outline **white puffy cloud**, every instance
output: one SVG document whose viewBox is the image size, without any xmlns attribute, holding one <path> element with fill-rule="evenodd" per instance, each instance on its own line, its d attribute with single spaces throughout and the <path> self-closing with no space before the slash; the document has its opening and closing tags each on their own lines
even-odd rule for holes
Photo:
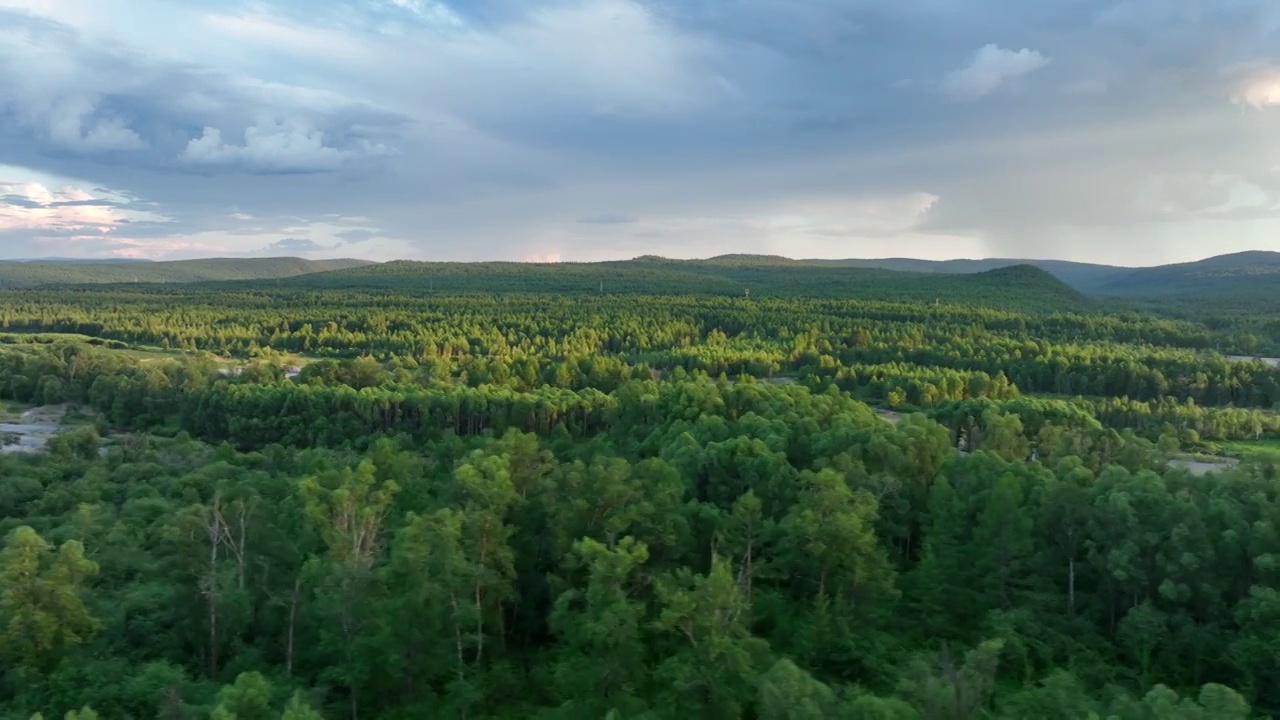
<svg viewBox="0 0 1280 720">
<path fill-rule="evenodd" d="M 1047 66 L 1050 60 L 1038 51 L 1026 48 L 1015 50 L 1001 48 L 995 44 L 987 44 L 977 51 L 967 65 L 948 74 L 943 83 L 943 89 L 954 98 L 964 100 L 975 100 L 995 91 L 1007 82 L 1034 72 Z"/>
<path fill-rule="evenodd" d="M 39 153 L 76 154 L 88 161 L 172 170 L 185 168 L 241 170 L 264 173 L 329 171 L 352 159 L 389 153 L 399 116 L 338 91 L 312 83 L 292 82 L 204 65 L 189 60 L 123 48 L 97 37 L 98 30 L 81 30 L 38 16 L 6 13 L 0 4 L 0 109 L 0 141 Z M 191 145 L 191 128 L 210 128 Z"/>
<path fill-rule="evenodd" d="M 352 153 L 325 144 L 325 133 L 298 123 L 276 122 L 272 121 L 248 127 L 244 132 L 243 145 L 225 142 L 220 129 L 205 126 L 200 137 L 191 139 L 182 154 L 182 159 L 196 165 L 240 168 L 249 171 L 262 171 L 284 173 L 296 172 L 301 173 L 335 170 L 352 157 Z M 386 152 L 384 146 L 366 145 L 361 148 L 371 155 Z"/>
<path fill-rule="evenodd" d="M 0 65 L 6 69 L 0 76 L 0 112 L 9 112 L 16 124 L 30 131 L 41 139 L 61 149 L 90 153 L 139 149 L 146 146 L 144 139 L 117 113 L 102 107 L 102 90 L 112 91 L 115 85 L 98 76 L 95 68 L 80 68 L 76 62 L 60 53 L 49 29 L 40 27 L 32 28 L 16 23 L 5 26 L 0 21 Z"/>
<path fill-rule="evenodd" d="M 84 95 L 58 98 L 50 102 L 28 106 L 24 111 L 28 121 L 52 143 L 62 148 L 90 153 L 144 149 L 148 143 L 121 118 L 96 112 L 96 101 Z"/>
</svg>

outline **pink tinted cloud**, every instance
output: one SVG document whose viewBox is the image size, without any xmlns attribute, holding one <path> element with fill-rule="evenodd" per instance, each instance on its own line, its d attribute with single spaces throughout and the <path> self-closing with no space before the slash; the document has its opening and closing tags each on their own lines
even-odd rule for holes
<svg viewBox="0 0 1280 720">
<path fill-rule="evenodd" d="M 110 256 L 126 258 L 152 259 L 179 255 L 186 256 L 207 256 L 232 254 L 233 249 L 223 245 L 186 240 L 164 239 L 139 240 L 130 238 L 113 238 L 112 243 L 114 247 L 107 252 Z"/>
<path fill-rule="evenodd" d="M 1257 109 L 1280 106 L 1280 66 L 1260 64 L 1254 64 L 1234 68 L 1230 71 L 1235 77 L 1231 89 L 1231 100 L 1238 105 L 1251 107 Z"/>
<path fill-rule="evenodd" d="M 154 213 L 131 209 L 117 198 L 102 197 L 70 184 L 57 190 L 41 182 L 0 182 L 0 232 L 27 238 L 40 249 L 39 253 L 88 257 L 122 257 L 153 258 L 174 255 L 225 252 L 228 248 L 219 244 L 172 238 L 134 238 L 128 236 L 130 223 L 142 220 L 161 221 L 168 219 Z"/>
<path fill-rule="evenodd" d="M 120 226 L 126 219 L 120 209 L 111 205 L 77 204 L 98 202 L 99 199 L 79 188 L 70 187 L 59 190 L 52 190 L 38 183 L 0 183 L 0 196 L 11 196 L 17 198 L 16 202 L 0 202 L 0 231 L 17 230 L 41 231 L 54 233 L 81 232 L 108 233 Z"/>
</svg>

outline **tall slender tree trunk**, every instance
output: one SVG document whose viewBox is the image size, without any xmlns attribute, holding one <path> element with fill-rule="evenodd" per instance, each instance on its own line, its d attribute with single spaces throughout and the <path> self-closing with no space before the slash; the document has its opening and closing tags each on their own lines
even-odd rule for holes
<svg viewBox="0 0 1280 720">
<path fill-rule="evenodd" d="M 482 605 L 482 584 L 478 573 L 483 572 L 487 558 L 487 540 L 481 539 L 480 551 L 477 578 L 474 589 L 474 600 L 476 608 L 477 620 L 475 665 L 479 667 L 482 659 L 484 644 L 483 628 L 484 624 Z"/>
<path fill-rule="evenodd" d="M 238 586 L 241 591 L 245 590 L 246 578 L 246 557 L 247 535 L 247 524 L 249 509 L 242 501 L 239 507 L 238 520 L 239 530 L 237 542 L 234 548 L 237 558 L 237 570 Z"/>
<path fill-rule="evenodd" d="M 354 643 L 354 633 L 353 622 L 348 607 L 350 596 L 345 594 L 341 618 L 341 623 L 343 632 L 347 670 L 347 683 L 349 691 L 349 699 L 351 715 L 351 720 L 358 720 L 358 701 L 356 684 L 352 678 L 355 661 L 352 651 Z"/>
<path fill-rule="evenodd" d="M 459 606 L 456 594 L 451 591 L 450 597 L 454 618 L 455 639 L 457 659 L 457 672 L 459 683 L 464 679 L 464 669 L 463 646 L 460 627 Z"/>
<path fill-rule="evenodd" d="M 1069 558 L 1068 591 L 1068 611 L 1069 615 L 1074 615 L 1075 599 L 1075 562 L 1074 558 Z"/>
<path fill-rule="evenodd" d="M 296 617 L 302 582 L 302 575 L 300 570 L 291 595 L 287 633 L 286 648 L 286 677 L 292 677 L 294 656 Z"/>
<path fill-rule="evenodd" d="M 478 667 L 482 659 L 484 643 L 483 634 L 483 626 L 482 597 L 481 584 L 477 582 L 474 589 L 474 598 L 477 615 L 477 646 L 475 656 L 475 662 Z"/>
<path fill-rule="evenodd" d="M 220 515 L 215 511 L 214 517 L 209 520 L 210 524 L 206 529 L 210 542 L 210 555 L 209 572 L 205 591 L 207 602 L 209 661 L 208 673 L 210 678 L 216 677 L 219 657 L 218 650 L 217 612 L 218 594 L 218 571 L 219 547 L 221 542 Z"/>
</svg>

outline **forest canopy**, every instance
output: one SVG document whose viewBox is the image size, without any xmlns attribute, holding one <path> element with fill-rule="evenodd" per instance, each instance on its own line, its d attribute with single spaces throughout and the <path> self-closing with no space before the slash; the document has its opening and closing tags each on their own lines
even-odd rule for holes
<svg viewBox="0 0 1280 720">
<path fill-rule="evenodd" d="M 1194 313 L 1118 307 L 1043 288 L 1043 272 L 1017 268 L 983 279 L 961 275 L 890 290 L 838 286 L 812 268 L 788 269 L 767 291 L 742 293 L 743 266 L 723 260 L 734 290 L 645 283 L 642 273 L 584 289 L 576 270 L 547 268 L 502 291 L 463 291 L 419 268 L 379 266 L 273 282 L 65 287 L 0 292 L 0 718 L 756 718 L 940 719 L 997 718 L 1253 718 L 1280 714 L 1280 485 L 1280 366 L 1254 356 L 1276 346 L 1272 320 L 1208 303 Z"/>
</svg>

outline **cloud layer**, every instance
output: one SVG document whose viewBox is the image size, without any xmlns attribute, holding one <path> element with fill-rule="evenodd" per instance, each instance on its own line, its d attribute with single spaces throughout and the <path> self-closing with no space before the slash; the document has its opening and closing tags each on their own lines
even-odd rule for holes
<svg viewBox="0 0 1280 720">
<path fill-rule="evenodd" d="M 733 4 L 646 0 L 474 0 L 342 0 L 308 4 L 290 0 L 0 0 L 0 159 L 0 257 L 55 255 L 169 257 L 278 254 L 441 259 L 607 259 L 652 253 L 683 257 L 739 252 L 836 257 L 901 255 L 1053 257 L 1134 264 L 1181 260 L 1246 248 L 1280 249 L 1280 5 L 1268 0 L 1069 0 L 900 3 L 887 0 L 739 0 Z"/>
<path fill-rule="evenodd" d="M 994 44 L 987 44 L 977 51 L 967 65 L 948 74 L 944 83 L 945 90 L 958 99 L 975 100 L 993 92 L 1005 84 L 1041 69 L 1049 64 L 1049 60 L 1037 51 L 1025 48 L 1016 51 L 1001 48 Z"/>
</svg>

